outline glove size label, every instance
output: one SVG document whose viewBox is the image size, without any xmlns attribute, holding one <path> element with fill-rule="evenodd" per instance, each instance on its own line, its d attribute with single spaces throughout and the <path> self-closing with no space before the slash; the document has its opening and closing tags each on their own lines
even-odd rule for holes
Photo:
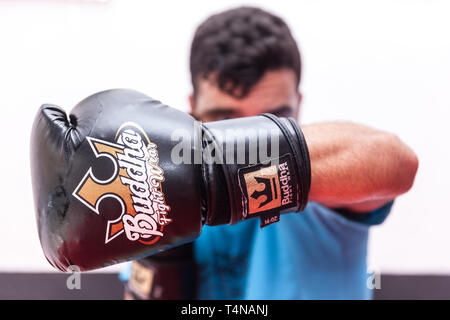
<svg viewBox="0 0 450 320">
<path fill-rule="evenodd" d="M 110 142 L 91 137 L 86 137 L 90 147 L 96 159 L 102 157 L 108 158 L 114 164 L 114 170 L 111 176 L 105 180 L 100 180 L 94 175 L 92 165 L 88 170 L 74 191 L 72 195 L 98 215 L 107 214 L 108 210 L 100 211 L 99 207 L 101 202 L 108 198 L 113 198 L 121 204 L 121 211 L 117 219 L 107 221 L 105 243 L 109 242 L 124 233 L 129 241 L 137 241 L 148 246 L 158 241 L 163 234 L 164 227 L 172 221 L 168 216 L 170 208 L 166 203 L 162 187 L 164 180 L 164 170 L 158 166 L 159 158 L 156 144 L 152 143 L 142 128 L 134 123 L 127 122 L 120 127 L 116 134 L 116 142 Z"/>
<path fill-rule="evenodd" d="M 244 219 L 261 216 L 261 226 L 265 226 L 278 221 L 277 215 L 283 210 L 297 206 L 297 192 L 291 157 L 290 155 L 284 155 L 281 158 L 264 163 L 239 169 L 238 173 L 240 187 L 243 195 L 244 205 Z"/>
</svg>

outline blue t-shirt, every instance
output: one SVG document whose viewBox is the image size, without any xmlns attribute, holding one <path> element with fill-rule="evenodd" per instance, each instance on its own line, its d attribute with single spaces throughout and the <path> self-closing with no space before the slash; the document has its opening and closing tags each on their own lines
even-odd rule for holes
<svg viewBox="0 0 450 320">
<path fill-rule="evenodd" d="M 390 212 L 393 201 L 384 206 L 366 214 L 354 214 L 335 211 L 316 203 L 309 203 L 306 209 L 300 213 L 283 214 L 278 222 L 260 230 L 260 219 L 250 219 L 231 226 L 227 225 L 210 227 L 203 227 L 202 234 L 194 243 L 195 258 L 198 264 L 199 277 L 198 286 L 200 299 L 369 299 L 373 297 L 367 285 L 368 276 L 366 260 L 367 254 L 368 231 L 370 226 L 382 223 Z M 129 268 L 121 273 L 121 279 L 125 282 L 129 275 Z"/>
<path fill-rule="evenodd" d="M 365 214 L 355 214 L 353 218 L 330 209 L 316 203 L 310 203 L 303 212 L 282 215 L 279 222 L 260 229 L 258 219 L 252 219 L 230 226 L 204 227 L 201 235 L 194 243 L 195 258 L 199 266 L 199 299 L 372 299 L 371 291 L 367 285 L 368 274 L 366 261 L 367 255 L 368 232 L 370 225 L 378 224 L 384 221 L 392 206 L 393 201 L 379 209 Z"/>
</svg>

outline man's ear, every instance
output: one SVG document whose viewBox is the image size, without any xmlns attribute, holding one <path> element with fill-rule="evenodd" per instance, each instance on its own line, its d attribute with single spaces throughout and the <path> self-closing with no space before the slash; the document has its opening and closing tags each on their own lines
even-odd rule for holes
<svg viewBox="0 0 450 320">
<path fill-rule="evenodd" d="M 190 108 L 189 114 L 192 115 L 194 114 L 195 104 L 195 100 L 194 95 L 192 92 L 188 97 Z"/>
<path fill-rule="evenodd" d="M 294 118 L 298 120 L 299 120 L 300 113 L 301 109 L 301 104 L 303 97 L 302 93 L 299 91 L 298 90 L 297 97 L 297 103 L 295 107 L 294 114 Z"/>
</svg>

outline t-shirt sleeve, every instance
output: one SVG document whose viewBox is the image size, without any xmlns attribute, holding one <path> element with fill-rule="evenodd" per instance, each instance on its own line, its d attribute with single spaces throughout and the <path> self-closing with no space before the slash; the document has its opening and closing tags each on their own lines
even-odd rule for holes
<svg viewBox="0 0 450 320">
<path fill-rule="evenodd" d="M 371 226 L 376 225 L 383 223 L 389 214 L 393 206 L 394 200 L 392 200 L 381 207 L 372 211 L 366 213 L 362 212 L 354 212 L 350 210 L 346 209 L 333 209 L 338 213 L 348 219 L 362 224 Z"/>
</svg>

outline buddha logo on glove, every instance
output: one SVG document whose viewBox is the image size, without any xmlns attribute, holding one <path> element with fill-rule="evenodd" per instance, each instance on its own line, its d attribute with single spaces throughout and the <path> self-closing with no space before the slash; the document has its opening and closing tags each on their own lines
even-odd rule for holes
<svg viewBox="0 0 450 320">
<path fill-rule="evenodd" d="M 117 132 L 115 144 L 110 142 L 90 137 L 86 138 L 96 158 L 103 157 L 109 158 L 114 166 L 114 172 L 107 180 L 96 179 L 91 166 L 74 191 L 72 195 L 97 214 L 106 214 L 109 210 L 99 211 L 100 202 L 107 198 L 114 198 L 121 204 L 121 215 L 115 220 L 109 220 L 107 226 L 105 244 L 124 233 L 129 240 L 136 241 L 147 245 L 155 243 L 163 234 L 163 227 L 172 221 L 168 216 L 170 208 L 165 201 L 165 196 L 162 190 L 162 183 L 164 179 L 164 171 L 159 166 L 157 146 L 149 140 L 144 130 L 134 123 L 124 123 Z M 101 207 L 107 209 L 108 202 Z"/>
<path fill-rule="evenodd" d="M 247 167 L 239 170 L 239 182 L 244 197 L 245 209 L 244 215 L 249 215 L 253 216 L 278 212 L 284 209 L 291 208 L 296 205 L 296 198 L 293 197 L 296 195 L 296 186 L 292 178 L 292 167 L 290 157 L 286 155 L 279 159 L 278 163 L 276 164 L 270 162 Z"/>
</svg>

